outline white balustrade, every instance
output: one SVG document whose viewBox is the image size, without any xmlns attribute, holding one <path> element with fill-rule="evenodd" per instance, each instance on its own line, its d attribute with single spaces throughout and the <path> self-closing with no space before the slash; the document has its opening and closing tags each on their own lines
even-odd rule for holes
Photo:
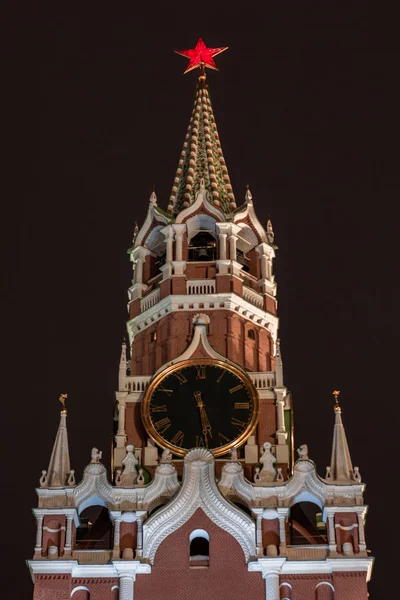
<svg viewBox="0 0 400 600">
<path fill-rule="evenodd" d="M 250 288 L 246 286 L 243 286 L 243 296 L 244 300 L 257 307 L 258 308 L 263 310 L 264 305 L 263 296 Z"/>
<path fill-rule="evenodd" d="M 275 384 L 275 372 L 250 372 L 248 373 L 256 389 L 267 389 L 272 388 Z"/>
<path fill-rule="evenodd" d="M 126 379 L 126 387 L 129 392 L 141 392 L 145 391 L 152 376 L 128 376 Z"/>
<path fill-rule="evenodd" d="M 216 288 L 215 280 L 211 279 L 207 280 L 208 279 L 203 279 L 199 280 L 191 280 L 187 281 L 187 294 L 191 295 L 204 294 L 215 294 Z"/>
<path fill-rule="evenodd" d="M 145 312 L 147 310 L 152 307 L 160 301 L 160 290 L 161 289 L 157 288 L 149 294 L 142 298 L 140 302 L 140 306 L 141 312 Z"/>
</svg>

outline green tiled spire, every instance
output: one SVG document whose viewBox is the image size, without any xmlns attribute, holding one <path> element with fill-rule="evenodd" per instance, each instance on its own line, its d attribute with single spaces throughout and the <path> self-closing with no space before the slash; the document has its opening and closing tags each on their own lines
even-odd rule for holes
<svg viewBox="0 0 400 600">
<path fill-rule="evenodd" d="M 204 179 L 206 189 L 209 193 L 209 201 L 226 213 L 230 213 L 236 209 L 236 204 L 228 172 L 222 150 L 207 86 L 205 74 L 202 70 L 198 82 L 193 110 L 178 166 L 168 206 L 168 213 L 175 215 L 193 203 L 200 188 L 200 181 Z"/>
</svg>

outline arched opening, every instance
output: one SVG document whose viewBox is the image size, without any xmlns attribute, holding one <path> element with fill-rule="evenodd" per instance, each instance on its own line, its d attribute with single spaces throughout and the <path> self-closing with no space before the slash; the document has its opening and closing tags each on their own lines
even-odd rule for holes
<svg viewBox="0 0 400 600">
<path fill-rule="evenodd" d="M 188 261 L 214 261 L 216 257 L 216 242 L 214 236 L 208 231 L 200 231 L 191 238 L 189 248 L 189 254 Z"/>
<path fill-rule="evenodd" d="M 315 596 L 316 600 L 333 600 L 334 596 L 334 588 L 330 582 L 321 582 L 316 586 L 315 591 L 316 595 Z"/>
<path fill-rule="evenodd" d="M 253 329 L 249 329 L 248 332 L 248 338 L 252 340 L 255 340 L 256 339 L 255 332 Z"/>
<path fill-rule="evenodd" d="M 327 539 L 324 530 L 320 529 L 318 525 L 320 518 L 320 507 L 312 501 L 302 501 L 295 504 L 291 507 L 290 526 L 291 524 L 291 544 L 296 545 L 306 545 L 310 544 L 314 545 L 327 543 Z"/>
<path fill-rule="evenodd" d="M 90 594 L 89 589 L 85 586 L 76 586 L 71 592 L 71 593 L 70 597 L 74 599 L 75 600 L 90 600 Z"/>
<path fill-rule="evenodd" d="M 111 539 L 112 525 L 109 516 L 108 509 L 100 505 L 91 505 L 84 509 L 80 514 L 80 525 L 77 529 L 76 536 L 76 542 L 79 549 L 111 549 Z"/>
<path fill-rule="evenodd" d="M 200 568 L 209 566 L 209 535 L 205 530 L 197 529 L 192 531 L 189 537 L 190 545 L 190 566 Z"/>
</svg>

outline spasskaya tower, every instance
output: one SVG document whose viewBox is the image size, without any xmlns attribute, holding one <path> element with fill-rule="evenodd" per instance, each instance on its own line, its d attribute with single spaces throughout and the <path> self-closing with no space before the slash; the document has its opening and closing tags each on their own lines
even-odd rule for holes
<svg viewBox="0 0 400 600">
<path fill-rule="evenodd" d="M 160 207 L 153 191 L 144 223 L 135 229 L 130 255 L 134 276 L 128 294 L 127 342 L 122 344 L 114 416 L 114 441 L 110 471 L 101 463 L 102 453 L 96 447 L 79 483 L 70 467 L 67 433 L 66 395 L 61 395 L 61 418 L 48 469 L 42 473 L 38 495 L 36 546 L 33 559 L 28 562 L 34 584 L 34 600 L 162 600 L 199 600 L 203 598 L 269 600 L 365 600 L 373 560 L 367 555 L 364 531 L 366 511 L 359 468 L 353 467 L 342 421 L 338 390 L 334 392 L 334 431 L 330 464 L 320 478 L 304 444 L 294 453 L 292 399 L 284 383 L 278 328 L 276 285 L 273 267 L 276 248 L 272 223 L 260 224 L 249 187 L 244 194 L 244 203 L 237 202 L 230 181 L 209 96 L 205 67 L 216 69 L 214 57 L 227 48 L 207 48 L 200 37 L 194 49 L 177 52 L 190 59 L 187 71 L 200 68 L 192 114 L 166 210 Z"/>
</svg>

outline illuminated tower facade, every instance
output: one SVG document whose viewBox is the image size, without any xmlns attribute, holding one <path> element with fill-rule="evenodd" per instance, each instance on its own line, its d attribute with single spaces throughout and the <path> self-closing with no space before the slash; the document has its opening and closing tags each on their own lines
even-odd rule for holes
<svg viewBox="0 0 400 600">
<path fill-rule="evenodd" d="M 130 342 L 122 345 L 114 417 L 114 446 L 110 473 L 101 462 L 101 452 L 93 447 L 90 461 L 79 484 L 70 468 L 64 395 L 60 422 L 48 470 L 42 472 L 38 494 L 36 547 L 29 567 L 34 581 L 34 600 L 150 600 L 199 600 L 205 598 L 271 600 L 365 600 L 373 561 L 367 554 L 364 532 L 366 509 L 363 500 L 364 485 L 357 467 L 353 467 L 335 391 L 335 420 L 331 464 L 320 478 L 304 444 L 294 457 L 291 396 L 284 384 L 278 329 L 276 288 L 272 266 L 276 249 L 271 221 L 263 226 L 257 218 L 250 189 L 245 192 L 244 203 L 237 206 L 221 146 L 208 90 L 205 67 L 215 68 L 213 57 L 226 48 L 207 48 L 201 38 L 193 50 L 179 52 L 190 59 L 188 70 L 200 67 L 194 105 L 167 209 L 159 208 L 155 192 L 151 194 L 146 219 L 135 231 L 130 254 L 134 274 L 129 294 L 127 330 Z"/>
</svg>

